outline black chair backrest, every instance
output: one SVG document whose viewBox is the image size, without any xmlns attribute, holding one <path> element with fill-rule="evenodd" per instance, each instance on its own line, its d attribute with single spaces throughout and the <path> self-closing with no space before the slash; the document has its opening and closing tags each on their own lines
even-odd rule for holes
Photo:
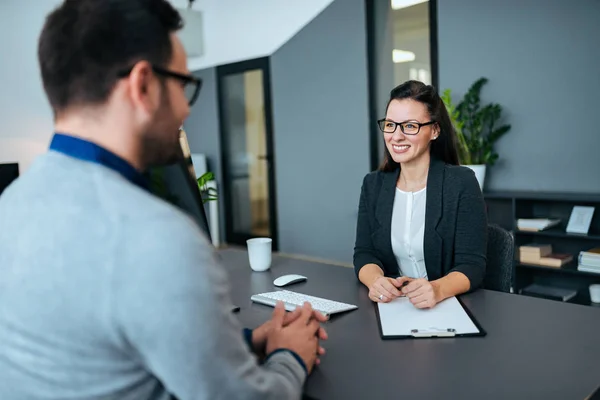
<svg viewBox="0 0 600 400">
<path fill-rule="evenodd" d="M 484 279 L 484 288 L 509 293 L 511 288 L 513 273 L 514 245 L 514 239 L 511 233 L 496 225 L 490 224 L 488 228 L 487 259 L 486 275 Z"/>
</svg>

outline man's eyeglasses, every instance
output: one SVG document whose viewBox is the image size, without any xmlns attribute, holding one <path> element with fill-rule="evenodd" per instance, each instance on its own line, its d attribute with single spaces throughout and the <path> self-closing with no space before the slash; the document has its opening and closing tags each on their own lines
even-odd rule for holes
<svg viewBox="0 0 600 400">
<path fill-rule="evenodd" d="M 414 121 L 409 121 L 398 123 L 397 122 L 385 119 L 382 119 L 377 121 L 379 127 L 382 132 L 387 133 L 394 133 L 399 125 L 402 132 L 407 135 L 415 135 L 419 133 L 421 127 L 424 126 L 430 125 L 435 123 L 435 121 L 430 121 L 425 123 L 421 123 Z"/>
<path fill-rule="evenodd" d="M 188 99 L 189 106 L 192 106 L 196 101 L 198 97 L 200 90 L 202 86 L 202 80 L 191 75 L 182 74 L 165 69 L 156 66 L 152 66 L 153 71 L 157 74 L 162 76 L 179 80 L 181 82 L 187 101 Z M 122 78 L 126 77 L 132 72 L 133 67 L 129 69 L 118 74 Z"/>
</svg>

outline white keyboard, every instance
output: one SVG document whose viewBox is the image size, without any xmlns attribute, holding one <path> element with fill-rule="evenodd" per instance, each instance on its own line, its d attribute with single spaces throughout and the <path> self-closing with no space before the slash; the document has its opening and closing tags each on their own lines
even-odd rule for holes
<svg viewBox="0 0 600 400">
<path fill-rule="evenodd" d="M 251 300 L 258 303 L 274 307 L 278 301 L 282 301 L 284 303 L 286 310 L 291 311 L 304 304 L 304 302 L 309 302 L 313 309 L 317 310 L 326 315 L 334 314 L 359 308 L 355 305 L 349 304 L 326 299 L 286 290 L 280 290 L 278 291 L 262 293 L 251 296 Z"/>
</svg>

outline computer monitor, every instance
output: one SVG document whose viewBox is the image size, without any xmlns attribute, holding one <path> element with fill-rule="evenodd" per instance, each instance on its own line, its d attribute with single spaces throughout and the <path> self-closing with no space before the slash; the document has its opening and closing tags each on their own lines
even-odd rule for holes
<svg viewBox="0 0 600 400">
<path fill-rule="evenodd" d="M 18 178 L 19 174 L 19 168 L 18 163 L 9 163 L 5 164 L 0 164 L 0 195 L 14 180 Z"/>
<path fill-rule="evenodd" d="M 158 175 L 162 186 L 159 190 L 163 193 L 154 193 L 165 198 L 188 214 L 195 220 L 202 231 L 206 233 L 207 237 L 211 242 L 211 234 L 200 192 L 197 184 L 196 177 L 186 134 L 182 129 L 180 140 L 182 154 L 179 161 L 175 164 L 150 171 L 150 174 Z M 152 189 L 157 190 L 156 185 Z"/>
</svg>

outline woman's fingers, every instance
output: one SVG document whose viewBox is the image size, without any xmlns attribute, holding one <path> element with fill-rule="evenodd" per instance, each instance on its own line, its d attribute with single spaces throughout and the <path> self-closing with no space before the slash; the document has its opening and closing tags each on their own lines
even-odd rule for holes
<svg viewBox="0 0 600 400">
<path fill-rule="evenodd" d="M 382 287 L 383 287 L 389 292 L 391 296 L 396 297 L 398 297 L 402 295 L 402 294 L 398 289 L 392 282 L 396 280 L 390 278 L 386 278 L 382 283 Z"/>
</svg>

